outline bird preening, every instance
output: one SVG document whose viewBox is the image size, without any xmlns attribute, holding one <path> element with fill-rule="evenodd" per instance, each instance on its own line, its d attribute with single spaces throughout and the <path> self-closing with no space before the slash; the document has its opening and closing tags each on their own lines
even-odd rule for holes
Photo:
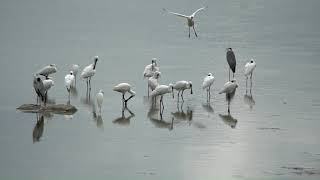
<svg viewBox="0 0 320 180">
<path fill-rule="evenodd" d="M 201 8 L 200 8 L 195 11 L 190 15 L 186 15 L 174 12 L 168 11 L 168 10 L 164 8 L 163 10 L 169 13 L 170 14 L 176 15 L 176 16 L 184 18 L 188 21 L 187 22 L 189 33 L 188 37 L 190 38 L 190 29 L 192 26 L 194 33 L 197 38 L 198 36 L 195 29 L 194 25 L 195 25 L 194 19 L 196 14 L 200 11 L 204 10 L 207 7 L 203 7 Z"/>
</svg>

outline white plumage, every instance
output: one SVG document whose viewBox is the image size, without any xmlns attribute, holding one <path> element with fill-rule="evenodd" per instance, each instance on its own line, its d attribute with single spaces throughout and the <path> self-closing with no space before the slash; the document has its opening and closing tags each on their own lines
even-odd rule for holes
<svg viewBox="0 0 320 180">
<path fill-rule="evenodd" d="M 99 110 L 101 114 L 101 109 L 103 101 L 104 95 L 104 94 L 103 90 L 101 90 L 97 93 L 96 98 L 99 109 Z"/>
<path fill-rule="evenodd" d="M 236 89 L 238 87 L 238 83 L 237 85 L 235 78 L 234 80 L 229 81 L 224 84 L 224 86 L 219 93 L 220 94 L 224 93 L 229 94 L 233 93 Z"/>
<path fill-rule="evenodd" d="M 160 78 L 161 74 L 161 72 L 157 71 L 153 74 L 153 76 L 148 79 L 148 86 L 151 90 L 152 91 L 159 85 L 158 80 Z"/>
<path fill-rule="evenodd" d="M 191 81 L 187 81 L 183 80 L 182 81 L 178 81 L 173 85 L 173 89 L 177 90 L 178 92 L 178 98 L 179 100 L 179 95 L 181 91 L 181 97 L 183 101 L 183 94 L 186 89 L 190 89 L 191 90 L 190 93 L 193 94 L 192 86 L 192 82 Z"/>
<path fill-rule="evenodd" d="M 252 58 L 251 61 L 246 63 L 245 68 L 245 73 L 244 73 L 247 78 L 248 78 L 249 75 L 253 76 L 252 75 L 252 74 L 256 66 L 256 63 Z"/>
<path fill-rule="evenodd" d="M 163 96 L 165 94 L 174 92 L 173 91 L 173 85 L 171 84 L 168 85 L 170 86 L 164 85 L 160 85 L 158 86 L 152 91 L 150 95 L 153 97 L 158 96 Z"/>
<path fill-rule="evenodd" d="M 89 87 L 90 91 L 91 89 L 91 77 L 95 75 L 96 71 L 96 65 L 99 58 L 97 57 L 99 56 L 95 56 L 94 59 L 94 63 L 93 63 L 89 65 L 84 68 L 81 74 L 81 77 L 82 79 L 86 79 L 87 85 L 87 92 Z"/>
<path fill-rule="evenodd" d="M 37 75 L 41 75 L 46 77 L 46 79 L 49 75 L 57 72 L 57 69 L 55 64 L 52 64 L 48 65 L 44 67 L 37 72 Z"/>
<path fill-rule="evenodd" d="M 43 80 L 43 85 L 46 92 L 53 86 L 54 86 L 54 81 L 51 79 L 47 79 Z"/>
<path fill-rule="evenodd" d="M 76 77 L 78 72 L 80 68 L 81 67 L 77 64 L 73 64 L 72 66 L 71 64 L 70 71 L 72 71 L 75 77 Z"/>
<path fill-rule="evenodd" d="M 147 67 L 146 65 L 143 73 L 144 78 L 147 78 L 152 77 L 155 72 L 160 70 L 158 66 L 157 67 L 156 58 L 153 58 L 152 61 L 152 63 L 147 65 Z"/>
<path fill-rule="evenodd" d="M 194 32 L 196 37 L 198 37 L 194 27 L 194 18 L 197 12 L 198 13 L 200 11 L 205 9 L 205 7 L 203 7 L 198 9 L 190 15 L 189 16 L 182 14 L 169 11 L 168 12 L 165 8 L 164 10 L 171 14 L 184 18 L 185 18 L 187 19 L 187 23 L 189 28 L 189 39 L 190 37 L 190 27 L 193 27 Z"/>
<path fill-rule="evenodd" d="M 211 74 L 213 73 L 209 73 L 204 79 L 203 81 L 202 88 L 205 89 L 210 88 L 213 84 L 215 79 L 213 75 Z"/>
<path fill-rule="evenodd" d="M 68 100 L 69 100 L 68 102 L 70 103 L 70 97 L 71 89 L 73 86 L 75 82 L 75 76 L 74 76 L 72 71 L 70 71 L 70 73 L 65 76 L 65 85 L 67 89 L 68 93 Z"/>
<path fill-rule="evenodd" d="M 113 88 L 114 91 L 122 93 L 122 99 L 123 103 L 126 103 L 123 105 L 127 106 L 127 101 L 129 100 L 137 94 L 130 88 L 132 88 L 130 84 L 126 83 L 121 83 L 117 85 Z M 127 92 L 131 94 L 131 95 L 128 99 L 124 99 L 126 98 L 124 97 Z"/>
</svg>

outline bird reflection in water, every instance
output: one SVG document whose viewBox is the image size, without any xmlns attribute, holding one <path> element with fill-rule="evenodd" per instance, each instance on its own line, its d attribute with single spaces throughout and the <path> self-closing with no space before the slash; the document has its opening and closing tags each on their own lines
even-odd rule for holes
<svg viewBox="0 0 320 180">
<path fill-rule="evenodd" d="M 208 118 L 209 116 L 209 115 L 214 113 L 214 110 L 210 103 L 210 102 L 205 103 L 207 104 L 202 104 L 202 107 L 204 110 L 205 111 L 208 113 Z"/>
<path fill-rule="evenodd" d="M 97 113 L 96 111 L 96 107 L 94 103 L 92 102 L 91 101 L 92 112 L 93 120 L 96 124 L 97 128 L 101 129 L 102 131 L 104 128 L 104 126 L 102 117 L 101 113 Z"/>
<path fill-rule="evenodd" d="M 173 128 L 173 123 L 174 117 L 172 117 L 172 119 L 170 123 L 165 121 L 164 119 L 163 121 L 163 117 L 161 113 L 159 113 L 160 109 L 154 108 L 152 105 L 151 108 L 150 108 L 148 113 L 147 116 L 152 123 L 153 124 L 158 128 L 165 128 L 169 130 L 172 130 Z"/>
<path fill-rule="evenodd" d="M 252 110 L 254 105 L 255 105 L 255 101 L 251 93 L 249 94 L 246 93 L 244 96 L 244 101 L 250 108 L 250 110 Z"/>
<path fill-rule="evenodd" d="M 229 112 L 227 115 L 225 115 L 219 114 L 220 118 L 224 121 L 223 122 L 232 128 L 235 128 L 237 124 L 237 119 L 233 118 Z"/>
<path fill-rule="evenodd" d="M 122 108 L 121 117 L 119 117 L 114 120 L 113 119 L 113 123 L 126 126 L 130 125 L 130 119 L 134 117 L 135 115 L 129 108 L 125 106 L 125 107 Z M 126 117 L 125 115 L 125 111 L 127 111 L 130 115 Z"/>
<path fill-rule="evenodd" d="M 234 97 L 236 90 L 234 90 L 234 91 L 230 93 L 226 93 L 226 100 L 228 104 L 228 114 L 230 114 L 230 104 Z"/>
<path fill-rule="evenodd" d="M 187 111 L 185 112 L 184 113 L 183 106 L 184 103 L 182 102 L 181 104 L 177 103 L 177 110 L 178 111 L 174 112 L 171 113 L 173 117 L 177 120 L 183 120 L 183 121 L 187 120 L 189 124 L 190 126 L 191 124 L 191 123 L 193 116 L 193 111 L 189 109 L 191 108 L 187 107 Z"/>
<path fill-rule="evenodd" d="M 34 128 L 33 129 L 32 138 L 33 136 L 33 143 L 39 142 L 43 134 L 44 128 L 44 115 L 42 113 L 38 114 L 40 113 L 36 113 L 37 122 L 36 123 Z"/>
</svg>

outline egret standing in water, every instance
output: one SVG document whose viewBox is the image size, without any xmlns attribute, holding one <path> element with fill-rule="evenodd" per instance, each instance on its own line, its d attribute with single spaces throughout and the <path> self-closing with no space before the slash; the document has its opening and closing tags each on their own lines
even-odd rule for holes
<svg viewBox="0 0 320 180">
<path fill-rule="evenodd" d="M 232 49 L 233 48 L 227 48 L 226 57 L 227 61 L 229 65 L 229 82 L 230 80 L 230 71 L 231 69 L 233 73 L 233 77 L 234 79 L 234 74 L 236 71 L 236 60 L 235 55 Z"/>
<path fill-rule="evenodd" d="M 49 75 L 57 72 L 57 69 L 55 64 L 51 64 L 49 65 L 48 65 L 44 67 L 37 72 L 37 75 L 41 75 L 46 77 L 47 80 Z"/>
<path fill-rule="evenodd" d="M 127 107 L 127 102 L 137 94 L 131 89 L 131 85 L 127 83 L 121 83 L 117 85 L 113 88 L 114 91 L 122 93 L 122 96 L 123 108 L 126 107 Z M 129 98 L 125 99 L 125 95 L 128 91 L 129 95 L 130 93 L 131 95 Z"/>
<path fill-rule="evenodd" d="M 167 11 L 165 8 L 164 10 L 171 14 L 181 17 L 185 18 L 187 19 L 187 23 L 189 28 L 189 39 L 190 37 L 190 28 L 192 27 L 194 31 L 196 37 L 198 37 L 198 36 L 194 27 L 194 18 L 197 12 L 198 13 L 200 11 L 205 9 L 205 7 L 203 7 L 198 9 L 190 15 L 189 16 L 173 12 Z"/>
<path fill-rule="evenodd" d="M 211 96 L 211 87 L 213 84 L 215 79 L 213 75 L 211 74 L 213 73 L 208 73 L 208 75 L 204 78 L 202 86 L 203 89 L 206 89 L 207 93 L 207 101 L 209 101 Z"/>
<path fill-rule="evenodd" d="M 99 56 L 95 56 L 94 58 L 94 62 L 93 63 L 89 65 L 84 68 L 81 74 L 81 78 L 84 79 L 86 79 L 87 85 L 87 93 L 89 88 L 90 91 L 91 89 L 91 78 L 95 75 L 96 69 L 96 65 L 99 58 L 97 57 Z"/>
<path fill-rule="evenodd" d="M 68 93 L 68 104 L 70 104 L 70 97 L 71 89 L 73 86 L 75 81 L 75 77 L 73 73 L 73 71 L 69 71 L 71 72 L 65 76 L 65 85 L 67 89 Z"/>
<path fill-rule="evenodd" d="M 192 82 L 190 81 L 180 81 L 176 82 L 173 86 L 173 90 L 174 89 L 178 91 L 177 97 L 178 95 L 178 102 L 179 100 L 179 96 L 181 92 L 181 94 L 182 101 L 184 101 L 183 94 L 186 89 L 190 89 L 190 93 L 193 94 L 192 86 Z"/>
<path fill-rule="evenodd" d="M 101 109 L 103 101 L 104 95 L 104 94 L 103 90 L 100 90 L 97 94 L 96 96 L 97 102 L 99 109 L 100 115 L 101 113 Z"/>
<path fill-rule="evenodd" d="M 244 73 L 246 77 L 246 91 L 247 89 L 247 81 L 250 74 L 251 85 L 250 87 L 250 91 L 251 93 L 252 84 L 252 80 L 253 72 L 256 67 L 256 63 L 252 58 L 251 61 L 246 63 L 245 68 L 245 73 Z"/>
<path fill-rule="evenodd" d="M 77 64 L 73 64 L 72 66 L 71 64 L 70 71 L 72 71 L 74 76 L 75 76 L 75 85 L 76 87 L 76 82 L 77 74 L 80 68 L 81 67 Z"/>
</svg>

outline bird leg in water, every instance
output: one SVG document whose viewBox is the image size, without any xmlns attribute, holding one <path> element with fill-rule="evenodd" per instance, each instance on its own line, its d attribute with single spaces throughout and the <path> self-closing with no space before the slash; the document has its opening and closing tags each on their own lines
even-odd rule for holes
<svg viewBox="0 0 320 180">
<path fill-rule="evenodd" d="M 190 25 L 189 27 L 189 39 L 190 37 Z"/>
<path fill-rule="evenodd" d="M 230 67 L 229 69 L 229 82 L 230 80 Z"/>
<path fill-rule="evenodd" d="M 177 97 L 177 102 L 179 102 L 180 91 L 179 89 L 177 96 L 178 98 Z"/>
<path fill-rule="evenodd" d="M 184 100 L 183 95 L 184 91 L 183 89 L 181 94 L 182 102 L 184 102 Z"/>
<path fill-rule="evenodd" d="M 68 89 L 68 104 L 70 104 L 70 89 Z"/>
<path fill-rule="evenodd" d="M 127 107 L 127 104 L 128 100 L 129 100 L 135 96 L 133 95 L 130 96 L 130 97 L 125 100 L 125 107 Z"/>
<path fill-rule="evenodd" d="M 196 37 L 198 37 L 195 29 L 194 26 L 192 26 Z"/>
</svg>

